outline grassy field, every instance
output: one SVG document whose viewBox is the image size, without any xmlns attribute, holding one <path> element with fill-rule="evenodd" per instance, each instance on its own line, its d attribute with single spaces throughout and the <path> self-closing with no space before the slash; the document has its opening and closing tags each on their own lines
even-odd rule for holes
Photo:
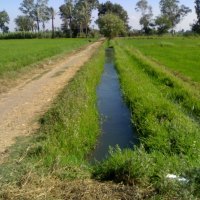
<svg viewBox="0 0 200 200">
<path fill-rule="evenodd" d="M 200 60 L 200 42 L 199 38 L 192 38 L 194 39 L 180 37 L 182 38 L 173 38 L 167 39 L 163 38 L 147 39 L 128 39 L 120 41 L 120 44 L 123 46 L 135 47 L 139 50 L 145 55 L 161 64 L 162 64 L 171 69 L 182 74 L 183 75 L 188 77 L 192 80 L 198 82 L 200 82 L 200 64 L 199 66 Z"/>
<path fill-rule="evenodd" d="M 33 39 L 31 40 L 0 40 L 0 78 L 4 75 L 9 73 L 14 75 L 15 72 L 19 72 L 21 70 L 34 63 L 34 64 L 46 58 L 51 57 L 58 54 L 67 53 L 74 50 L 79 48 L 84 45 L 88 44 L 88 39 L 53 39 L 55 40 L 49 39 Z"/>
</svg>

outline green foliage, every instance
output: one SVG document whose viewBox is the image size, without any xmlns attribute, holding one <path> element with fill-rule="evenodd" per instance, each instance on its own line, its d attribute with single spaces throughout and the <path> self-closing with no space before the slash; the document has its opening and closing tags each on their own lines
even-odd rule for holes
<svg viewBox="0 0 200 200">
<path fill-rule="evenodd" d="M 191 12 L 191 9 L 188 7 L 187 7 L 184 5 L 179 6 L 179 0 L 160 0 L 160 2 L 161 16 L 167 18 L 171 23 L 171 28 L 174 28 L 181 20 L 184 17 L 190 12 Z"/>
<path fill-rule="evenodd" d="M 124 8 L 119 4 L 113 3 L 109 1 L 104 2 L 106 3 L 101 3 L 98 7 L 98 16 L 104 15 L 110 13 L 111 13 L 118 16 L 124 23 L 126 26 L 127 29 L 128 27 L 128 14 L 126 10 L 124 10 Z"/>
<path fill-rule="evenodd" d="M 200 0 L 195 0 L 195 9 L 197 17 L 197 21 L 192 25 L 192 31 L 197 32 L 195 33 L 200 33 Z"/>
<path fill-rule="evenodd" d="M 171 21 L 165 16 L 158 16 L 155 20 L 155 24 L 157 27 L 158 34 L 164 34 L 168 32 L 168 31 L 172 26 Z"/>
<path fill-rule="evenodd" d="M 27 32 L 32 30 L 33 24 L 34 22 L 27 16 L 18 16 L 15 20 L 15 22 L 17 26 L 17 30 L 20 31 L 27 31 Z"/>
<path fill-rule="evenodd" d="M 8 32 L 8 26 L 7 28 L 5 24 L 8 24 L 10 20 L 8 13 L 5 11 L 1 11 L 0 14 L 0 29 L 4 32 Z"/>
<path fill-rule="evenodd" d="M 0 40 L 18 39 L 34 39 L 39 38 L 37 39 L 48 38 L 52 38 L 52 32 L 38 32 L 40 33 L 34 32 L 18 31 L 17 32 L 13 32 L 2 34 L 0 34 Z M 64 38 L 67 36 L 60 30 L 54 32 L 54 38 Z"/>
<path fill-rule="evenodd" d="M 89 31 L 89 25 L 91 21 L 91 19 L 92 11 L 96 8 L 98 4 L 98 0 L 80 0 L 76 1 L 68 0 L 64 2 L 66 3 L 60 6 L 60 8 L 61 18 L 63 22 L 62 26 L 62 30 L 67 34 L 69 33 L 70 37 L 75 37 L 79 34 L 80 35 L 83 33 L 85 33 L 87 38 Z"/>
<path fill-rule="evenodd" d="M 125 27 L 124 23 L 118 16 L 111 13 L 107 13 L 109 14 L 101 15 L 97 21 L 101 33 L 110 40 L 111 39 L 125 32 Z"/>
<path fill-rule="evenodd" d="M 136 5 L 136 11 L 137 11 L 141 12 L 140 25 L 144 26 L 143 27 L 144 32 L 147 34 L 149 34 L 151 30 L 151 27 L 150 26 L 153 15 L 152 11 L 152 7 L 148 5 L 148 4 L 147 0 L 139 0 Z"/>
<path fill-rule="evenodd" d="M 40 29 L 40 23 L 42 23 L 43 27 L 44 30 L 45 28 L 45 22 L 49 21 L 50 19 L 50 15 L 48 5 L 48 0 L 37 0 L 35 3 L 35 0 L 23 0 L 21 4 L 19 9 L 23 12 L 22 13 L 29 17 L 31 21 L 35 21 L 37 23 L 37 27 L 34 26 L 34 24 L 32 24 L 32 30 L 34 30 L 36 28 L 39 33 Z"/>
</svg>

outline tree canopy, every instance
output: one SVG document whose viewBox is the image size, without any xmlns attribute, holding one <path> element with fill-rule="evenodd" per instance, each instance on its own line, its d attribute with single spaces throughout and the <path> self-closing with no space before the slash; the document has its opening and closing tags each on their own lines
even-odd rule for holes
<svg viewBox="0 0 200 200">
<path fill-rule="evenodd" d="M 195 11 L 197 16 L 197 20 L 192 26 L 192 30 L 197 33 L 200 33 L 200 0 L 195 0 Z"/>
<path fill-rule="evenodd" d="M 125 25 L 123 20 L 121 20 L 119 16 L 115 15 L 112 13 L 108 13 L 104 15 L 102 15 L 100 16 L 97 22 L 100 29 L 100 32 L 106 37 L 110 40 L 111 39 L 121 34 L 125 31 Z"/>
<path fill-rule="evenodd" d="M 85 32 L 86 36 L 88 35 L 88 31 L 90 22 L 91 22 L 92 12 L 98 5 L 98 0 L 75 0 L 77 1 L 69 0 L 65 0 L 65 4 L 61 5 L 60 8 L 60 13 L 62 21 L 63 21 L 62 26 L 62 30 L 67 33 L 69 30 L 70 36 L 71 38 L 73 34 L 74 35 L 77 35 L 77 32 L 79 32 L 79 34 Z"/>
<path fill-rule="evenodd" d="M 37 1 L 31 0 L 23 0 L 21 4 L 20 3 L 20 8 L 19 8 L 22 12 L 24 14 L 30 18 L 37 23 L 37 27 L 38 33 L 40 30 L 40 24 L 42 21 L 43 28 L 44 30 L 45 26 L 45 22 L 46 22 L 50 20 L 50 15 L 48 5 L 48 1 L 50 0 L 35 0 Z"/>
<path fill-rule="evenodd" d="M 16 30 L 21 31 L 31 31 L 34 24 L 33 20 L 27 16 L 17 16 L 17 19 L 16 17 L 15 22 L 17 27 Z"/>
<path fill-rule="evenodd" d="M 106 2 L 101 4 L 99 4 L 98 9 L 98 16 L 104 15 L 108 13 L 113 13 L 113 14 L 118 16 L 124 23 L 127 27 L 128 29 L 128 20 L 129 20 L 127 11 L 125 10 L 124 9 L 120 4 L 113 3 L 109 1 Z"/>
<path fill-rule="evenodd" d="M 3 32 L 3 33 L 8 31 L 8 27 L 5 25 L 9 23 L 10 19 L 8 13 L 4 10 L 0 12 L 0 28 Z"/>
<path fill-rule="evenodd" d="M 190 12 L 191 12 L 191 10 L 190 8 L 185 6 L 186 5 L 179 5 L 179 0 L 160 0 L 161 17 L 163 18 L 164 17 L 171 22 L 171 26 L 170 28 L 174 29 L 177 24 Z"/>
<path fill-rule="evenodd" d="M 148 34 L 150 32 L 151 28 L 150 28 L 152 17 L 153 17 L 152 8 L 149 4 L 148 6 L 148 1 L 146 0 L 139 0 L 136 5 L 136 11 L 141 12 L 141 17 L 139 23 L 140 21 L 140 25 L 142 25 L 142 27 L 145 33 Z"/>
</svg>

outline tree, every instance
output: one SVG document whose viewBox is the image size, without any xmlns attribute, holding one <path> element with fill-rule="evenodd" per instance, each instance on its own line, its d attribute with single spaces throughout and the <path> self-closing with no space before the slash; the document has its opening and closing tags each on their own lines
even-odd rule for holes
<svg viewBox="0 0 200 200">
<path fill-rule="evenodd" d="M 4 24 L 8 24 L 10 20 L 8 13 L 4 10 L 5 11 L 1 11 L 0 14 L 0 28 L 4 34 L 5 33 L 8 32 L 8 27 Z"/>
<path fill-rule="evenodd" d="M 111 13 L 108 13 L 104 15 L 101 15 L 97 21 L 101 34 L 102 34 L 110 40 L 115 37 L 121 34 L 125 31 L 125 26 L 124 21 L 119 18 L 120 17 Z"/>
<path fill-rule="evenodd" d="M 168 31 L 172 26 L 171 21 L 165 16 L 158 16 L 155 20 L 155 24 L 157 27 L 158 34 L 163 34 L 168 32 Z"/>
<path fill-rule="evenodd" d="M 48 0 L 37 0 L 35 4 L 34 5 L 34 9 L 33 11 L 34 15 L 33 15 L 35 20 L 37 23 L 37 29 L 39 33 L 40 30 L 40 22 L 44 23 L 43 24 L 43 30 L 45 27 L 45 22 L 49 20 L 50 19 L 48 9 Z"/>
<path fill-rule="evenodd" d="M 72 37 L 72 21 L 73 15 L 74 5 L 74 1 L 72 0 L 65 0 L 65 4 L 61 5 L 59 9 L 60 9 L 60 12 L 61 18 L 63 21 L 63 25 L 62 29 L 65 31 L 69 30 L 68 29 L 68 25 L 69 27 L 70 33 L 70 37 Z"/>
<path fill-rule="evenodd" d="M 19 10 L 26 15 L 32 18 L 33 18 L 34 8 L 34 0 L 23 0 L 21 4 L 20 5 Z"/>
<path fill-rule="evenodd" d="M 161 16 L 166 18 L 170 21 L 172 30 L 173 32 L 173 30 L 177 24 L 179 24 L 182 19 L 190 12 L 191 12 L 191 10 L 190 8 L 185 6 L 186 5 L 179 5 L 179 0 L 160 0 L 160 2 Z"/>
<path fill-rule="evenodd" d="M 56 37 L 55 36 L 55 33 L 54 20 L 57 13 L 56 12 L 53 7 L 50 7 L 49 10 L 50 15 L 52 24 L 52 38 Z"/>
<path fill-rule="evenodd" d="M 129 29 L 128 22 L 129 18 L 128 17 L 127 11 L 125 10 L 124 9 L 120 4 L 115 4 L 117 3 L 113 4 L 112 2 L 108 1 L 105 3 L 99 4 L 98 9 L 98 16 L 104 15 L 108 13 L 112 13 L 118 16 L 119 16 L 119 17 L 124 23 L 126 27 L 124 27 L 128 30 Z"/>
<path fill-rule="evenodd" d="M 18 31 L 31 31 L 33 26 L 34 26 L 34 23 L 32 19 L 30 18 L 28 17 L 30 16 L 17 16 L 17 19 L 16 17 L 15 21 L 17 28 Z"/>
<path fill-rule="evenodd" d="M 89 25 L 91 21 L 92 10 L 96 8 L 98 4 L 98 0 L 79 0 L 75 1 L 71 0 L 66 0 L 64 4 L 60 6 L 60 12 L 61 18 L 63 22 L 62 26 L 62 30 L 66 32 L 68 32 L 69 29 L 70 35 L 71 38 L 73 34 L 75 35 L 79 32 L 83 31 L 84 28 L 85 30 L 86 36 L 88 35 L 88 31 Z"/>
<path fill-rule="evenodd" d="M 195 9 L 197 17 L 197 21 L 192 25 L 192 30 L 195 32 L 200 33 L 200 0 L 195 0 Z"/>
<path fill-rule="evenodd" d="M 143 29 L 146 34 L 150 34 L 149 33 L 151 30 L 150 26 L 151 24 L 151 20 L 153 16 L 152 9 L 152 7 L 148 5 L 148 4 L 147 0 L 139 0 L 136 5 L 136 11 L 141 12 L 140 25 L 142 25 Z"/>
<path fill-rule="evenodd" d="M 45 30 L 45 23 L 49 21 L 51 19 L 51 15 L 50 10 L 48 6 L 48 1 L 50 0 L 40 0 L 39 3 L 40 16 L 39 17 L 42 24 L 43 30 L 44 32 Z"/>
<path fill-rule="evenodd" d="M 36 21 L 37 25 L 37 29 L 39 33 L 40 30 L 40 22 L 44 23 L 43 24 L 43 28 L 45 28 L 45 22 L 49 20 L 50 19 L 48 9 L 48 0 L 36 0 L 36 2 L 33 0 L 23 0 L 21 4 L 20 3 L 20 8 L 19 8 L 22 12 L 23 13 L 28 16 L 34 21 Z"/>
<path fill-rule="evenodd" d="M 24 14 L 29 17 L 32 21 L 36 21 L 34 19 L 34 6 L 35 8 L 34 4 L 34 0 L 23 0 L 21 4 L 20 5 L 19 10 Z M 34 28 L 34 24 L 32 27 L 32 32 Z"/>
<path fill-rule="evenodd" d="M 79 18 L 75 20 L 78 22 L 78 19 L 79 19 L 81 23 L 85 26 L 86 36 L 87 38 L 88 34 L 88 28 L 91 21 L 92 10 L 93 11 L 96 7 L 97 9 L 98 3 L 98 1 L 96 0 L 79 0 L 76 5 L 75 7 L 75 11 L 76 10 L 80 13 Z"/>
</svg>

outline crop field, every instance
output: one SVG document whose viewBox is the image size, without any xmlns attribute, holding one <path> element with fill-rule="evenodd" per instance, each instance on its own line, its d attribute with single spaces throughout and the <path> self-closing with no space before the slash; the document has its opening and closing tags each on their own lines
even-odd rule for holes
<svg viewBox="0 0 200 200">
<path fill-rule="evenodd" d="M 46 58 L 51 57 L 58 54 L 67 53 L 71 51 L 79 48 L 84 45 L 88 43 L 88 39 L 53 39 L 55 40 L 49 39 L 34 39 L 32 40 L 1 40 L 0 43 L 0 77 L 8 73 L 13 74 L 15 73 L 13 72 L 19 72 L 20 70 L 25 68 L 34 63 L 34 64 Z"/>
<path fill-rule="evenodd" d="M 120 41 L 120 45 L 122 45 L 128 47 L 128 46 L 136 48 L 141 51 L 144 55 L 176 72 L 178 72 L 194 81 L 199 82 L 200 82 L 200 64 L 199 66 L 200 60 L 200 42 L 199 38 L 194 39 L 184 38 L 180 37 L 182 38 L 173 38 L 167 39 L 163 38 L 147 39 L 136 39 L 130 40 L 132 39 L 122 40 Z"/>
</svg>

